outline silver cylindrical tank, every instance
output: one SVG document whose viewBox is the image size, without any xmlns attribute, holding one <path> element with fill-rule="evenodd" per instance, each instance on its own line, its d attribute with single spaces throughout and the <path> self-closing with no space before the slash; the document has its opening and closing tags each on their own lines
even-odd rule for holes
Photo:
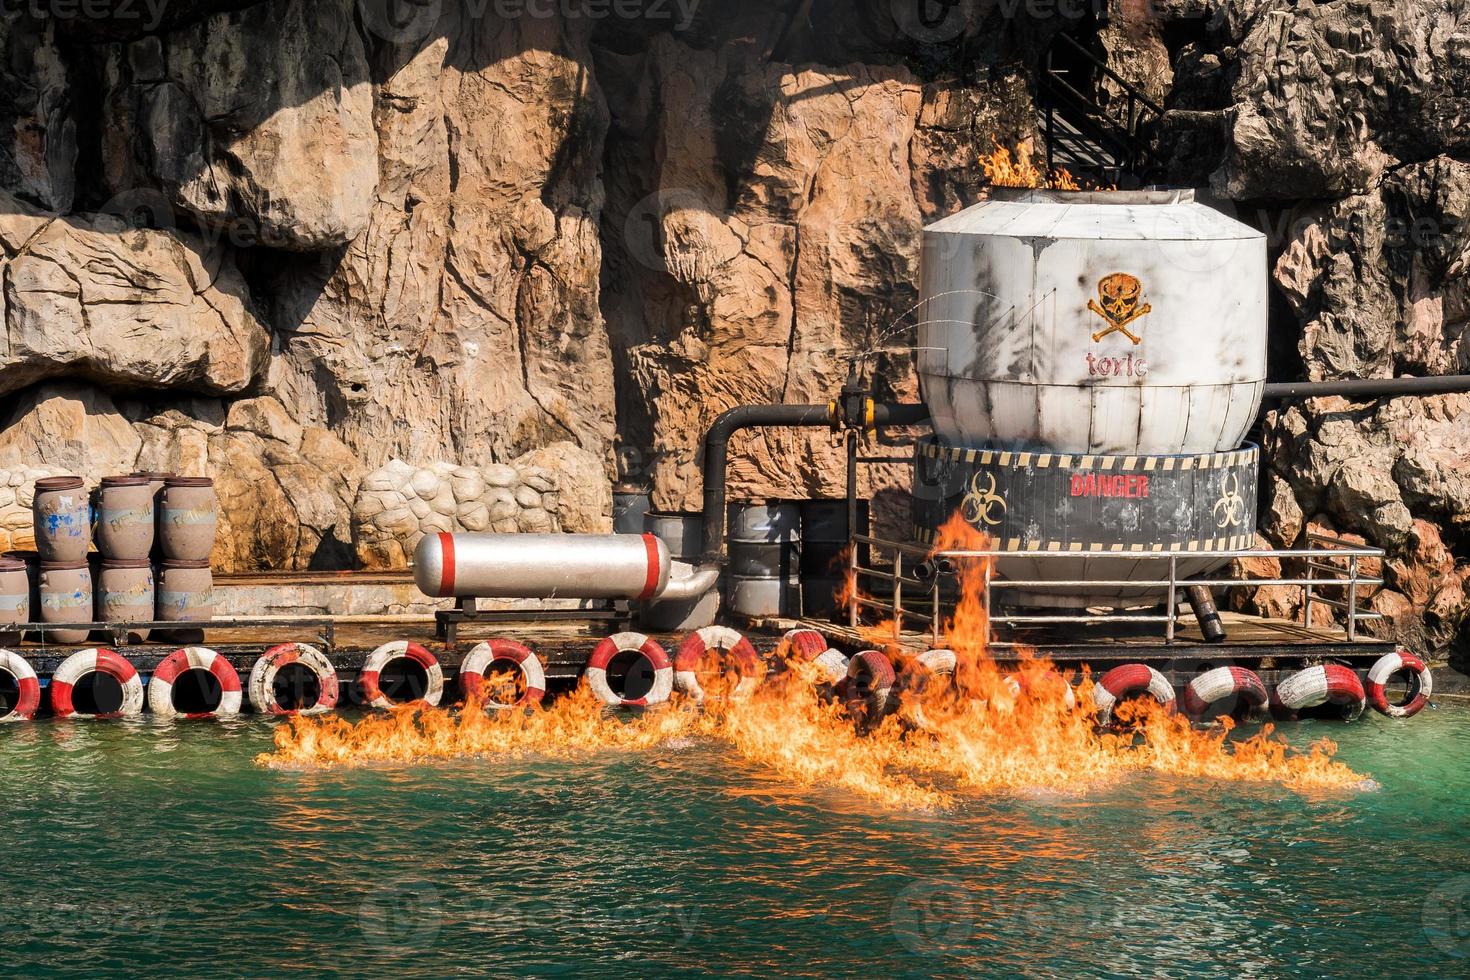
<svg viewBox="0 0 1470 980">
<path fill-rule="evenodd" d="M 1077 193 L 996 189 L 991 199 L 928 226 L 923 234 L 918 366 L 922 391 L 936 433 L 950 445 L 1086 453 L 1198 453 L 1232 449 L 1240 444 L 1257 412 L 1265 376 L 1267 275 L 1265 236 L 1194 199 L 1193 191 Z"/>
<path fill-rule="evenodd" d="M 730 610 L 740 615 L 754 617 L 798 614 L 800 606 L 800 571 L 801 537 L 799 504 L 791 502 L 737 502 L 729 505 L 727 512 L 727 548 L 730 560 L 726 582 Z"/>
<path fill-rule="evenodd" d="M 421 592 L 434 597 L 647 599 L 665 590 L 672 569 L 669 548 L 655 535 L 477 534 L 426 534 L 415 550 L 415 580 Z"/>
</svg>

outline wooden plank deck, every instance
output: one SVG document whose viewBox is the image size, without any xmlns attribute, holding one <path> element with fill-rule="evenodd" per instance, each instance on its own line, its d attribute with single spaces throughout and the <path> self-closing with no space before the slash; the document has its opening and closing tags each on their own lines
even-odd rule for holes
<svg viewBox="0 0 1470 980">
<path fill-rule="evenodd" d="M 997 660 L 1007 660 L 1033 650 L 1067 663 L 1136 660 L 1233 659 L 1242 663 L 1280 657 L 1299 658 L 1307 657 L 1353 659 L 1377 657 L 1395 648 L 1392 641 L 1363 636 L 1350 642 L 1342 632 L 1222 610 L 1221 617 L 1228 634 L 1224 643 L 1208 643 L 1191 615 L 1178 619 L 1174 643 L 1166 643 L 1163 623 L 1066 624 L 1043 627 L 999 629 L 991 653 Z M 853 648 L 892 644 L 891 634 L 872 627 L 854 629 L 846 625 L 811 619 L 767 619 L 752 624 L 771 633 L 801 627 L 819 630 L 838 646 Z M 929 631 L 905 631 L 896 642 L 904 651 L 919 653 L 934 646 Z"/>
</svg>

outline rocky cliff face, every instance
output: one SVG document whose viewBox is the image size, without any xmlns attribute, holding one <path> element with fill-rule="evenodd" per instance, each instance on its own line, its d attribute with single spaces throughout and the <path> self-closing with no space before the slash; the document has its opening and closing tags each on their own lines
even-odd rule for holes
<svg viewBox="0 0 1470 980">
<path fill-rule="evenodd" d="M 902 397 L 913 397 L 912 322 L 920 224 L 977 199 L 980 153 L 1036 135 L 1035 70 L 1048 37 L 1064 28 L 1087 34 L 1119 72 L 1167 107 L 1158 133 L 1175 181 L 1212 185 L 1225 204 L 1272 235 L 1276 282 L 1273 374 L 1322 378 L 1466 370 L 1467 240 L 1470 27 L 1455 0 L 1119 4 L 1103 30 L 1005 5 L 850 1 L 590 4 L 584 14 L 451 0 L 188 0 L 149 18 L 142 4 L 90 4 L 88 17 L 7 13 L 0 21 L 0 277 L 1 469 L 74 468 L 94 477 L 133 466 L 215 475 L 227 517 L 217 560 L 231 568 L 397 562 L 413 535 L 444 522 L 605 527 L 611 480 L 648 481 L 660 507 L 697 505 L 699 433 L 720 410 L 740 401 L 823 401 L 856 355 Z M 1462 404 L 1452 398 L 1359 405 L 1306 403 L 1267 415 L 1266 537 L 1288 545 L 1313 526 L 1360 534 L 1394 553 L 1378 603 L 1399 629 L 1445 645 L 1462 623 L 1467 482 Z M 822 435 L 770 431 L 737 444 L 736 494 L 786 496 L 837 492 L 836 455 Z M 905 471 L 874 469 L 865 490 L 877 496 L 908 483 Z M 531 467 L 534 486 L 485 483 Z"/>
<path fill-rule="evenodd" d="M 1264 228 L 1274 247 L 1273 375 L 1318 380 L 1470 373 L 1470 350 L 1462 341 L 1470 315 L 1470 17 L 1457 0 L 1419 0 L 1409 3 L 1344 0 L 1303 6 L 1269 0 L 1235 0 L 1196 17 L 1182 9 L 1159 29 L 1162 37 L 1189 38 L 1174 48 L 1176 77 L 1163 128 L 1186 151 L 1174 155 L 1175 179 L 1210 184 L 1242 217 Z M 1262 488 L 1263 535 L 1276 546 L 1306 545 L 1310 532 L 1348 535 L 1388 549 L 1384 587 L 1370 598 L 1392 632 L 1421 648 L 1444 648 L 1461 635 L 1466 618 L 1470 514 L 1470 401 L 1462 395 L 1353 403 L 1334 397 L 1275 407 L 1263 417 L 1261 436 L 1270 466 Z M 1295 599 L 1265 588 L 1261 603 L 1275 613 L 1296 614 Z"/>
<path fill-rule="evenodd" d="M 978 151 L 1034 132 L 1025 79 L 1033 31 L 979 59 L 933 46 L 978 31 L 979 24 L 909 24 L 875 1 L 851 18 L 790 19 L 789 4 L 626 4 L 602 17 L 464 3 L 403 4 L 395 0 L 201 0 L 148 25 L 123 15 L 90 19 L 8 15 L 3 23 L 12 140 L 0 171 L 7 347 L 0 364 L 0 394 L 11 392 L 1 465 L 71 467 L 94 477 L 135 465 L 216 475 L 229 526 L 215 559 L 225 568 L 398 562 L 426 522 L 507 524 L 606 527 L 613 478 L 649 483 L 660 507 L 697 506 L 699 438 L 716 413 L 738 402 L 824 400 L 854 351 L 878 359 L 896 394 L 915 394 L 906 346 L 921 220 L 974 199 Z M 385 465 L 431 475 L 485 473 L 531 455 L 559 488 L 561 515 L 472 495 L 444 514 L 422 498 L 382 501 Z M 836 456 L 824 438 L 774 432 L 739 445 L 735 490 L 754 496 L 835 493 Z M 902 472 L 874 472 L 867 491 L 907 482 Z M 70 427 L 51 445 L 47 428 Z"/>
</svg>

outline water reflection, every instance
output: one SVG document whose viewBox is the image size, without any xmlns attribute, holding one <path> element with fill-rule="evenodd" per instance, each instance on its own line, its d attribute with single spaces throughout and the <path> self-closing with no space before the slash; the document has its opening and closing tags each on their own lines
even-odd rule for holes
<svg viewBox="0 0 1470 980">
<path fill-rule="evenodd" d="M 795 788 L 708 741 L 576 760 L 471 760 L 341 771 L 272 771 L 250 763 L 269 743 L 272 724 L 258 720 L 203 726 L 42 723 L 0 731 L 0 829 L 13 854 L 3 911 L 7 972 L 136 970 L 263 975 L 300 971 L 435 977 L 466 963 L 473 972 L 625 976 L 705 967 L 719 973 L 1137 975 L 1183 972 L 1300 975 L 1362 971 L 1362 949 L 1379 950 L 1391 972 L 1460 974 L 1470 947 L 1458 914 L 1470 892 L 1470 712 L 1438 712 L 1407 727 L 1372 718 L 1336 731 L 1345 761 L 1382 779 L 1381 793 L 1313 796 L 1257 785 L 1134 774 L 1083 795 L 1029 793 L 967 798 L 949 812 L 895 812 L 832 789 Z"/>
</svg>

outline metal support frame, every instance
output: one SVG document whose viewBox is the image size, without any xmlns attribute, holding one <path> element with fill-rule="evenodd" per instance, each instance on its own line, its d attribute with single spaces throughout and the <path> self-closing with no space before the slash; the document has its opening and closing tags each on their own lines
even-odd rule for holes
<svg viewBox="0 0 1470 980">
<path fill-rule="evenodd" d="M 208 632 L 212 630 L 268 630 L 285 631 L 300 635 L 300 631 L 316 631 L 310 636 L 330 660 L 335 655 L 337 621 L 329 617 L 268 617 L 237 617 L 182 621 L 149 621 L 129 623 L 26 623 L 6 626 L 6 632 L 39 635 L 40 641 L 16 650 L 27 656 L 47 656 L 56 648 L 84 648 L 87 644 L 61 644 L 48 641 L 48 635 L 60 631 L 85 630 L 89 633 L 110 633 L 113 646 L 119 650 L 128 648 L 127 638 L 129 633 L 136 630 L 167 632 Z"/>
<path fill-rule="evenodd" d="M 619 630 L 631 628 L 632 612 L 630 603 L 622 600 L 612 601 L 603 606 L 580 609 L 507 609 L 491 610 L 479 609 L 475 598 L 459 598 L 454 609 L 435 611 L 436 637 L 452 649 L 458 644 L 458 628 L 463 624 L 485 624 L 583 621 L 615 624 Z"/>
</svg>

